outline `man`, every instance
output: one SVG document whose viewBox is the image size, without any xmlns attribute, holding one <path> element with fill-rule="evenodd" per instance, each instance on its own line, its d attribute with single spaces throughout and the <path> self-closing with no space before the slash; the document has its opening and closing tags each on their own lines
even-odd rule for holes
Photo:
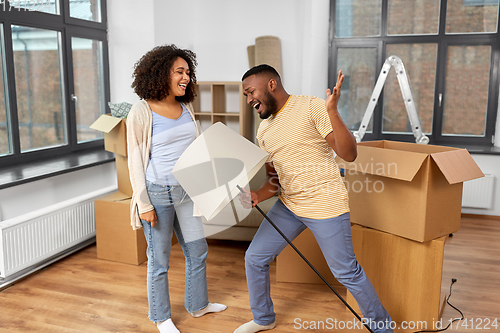
<svg viewBox="0 0 500 333">
<path fill-rule="evenodd" d="M 333 274 L 354 296 L 367 322 L 371 320 L 374 332 L 393 332 L 387 325 L 391 323 L 391 318 L 382 305 L 371 283 L 358 263 L 353 252 L 347 191 L 342 181 L 338 167 L 334 159 L 334 152 L 346 161 L 354 161 L 357 156 L 357 147 L 355 139 L 340 117 L 337 106 L 344 77 L 340 70 L 336 85 L 331 92 L 328 88 L 326 101 L 312 96 L 289 95 L 285 90 L 275 69 L 267 65 L 260 65 L 247 70 L 242 79 L 244 92 L 248 104 L 252 105 L 263 120 L 259 126 L 257 137 L 260 147 L 269 153 L 269 159 L 266 164 L 267 180 L 259 190 L 249 192 L 241 200 L 249 206 L 251 199 L 253 206 L 279 193 L 279 199 L 267 215 L 289 239 L 293 240 L 306 228 L 310 229 L 315 237 Z M 269 265 L 288 243 L 269 223 L 264 220 L 246 252 L 245 263 L 250 302 L 253 320 L 237 328 L 233 333 L 251 333 L 273 329 L 276 325 L 270 289 Z"/>
</svg>

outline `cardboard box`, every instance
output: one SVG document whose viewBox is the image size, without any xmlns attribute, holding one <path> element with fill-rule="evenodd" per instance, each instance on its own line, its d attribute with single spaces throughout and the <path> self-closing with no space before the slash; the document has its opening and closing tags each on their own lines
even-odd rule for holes
<svg viewBox="0 0 500 333">
<path fill-rule="evenodd" d="M 301 283 L 323 284 L 323 281 L 299 255 L 289 244 L 276 258 L 276 282 Z M 308 228 L 298 236 L 292 242 L 298 249 L 327 281 L 331 286 L 342 286 L 335 278 L 331 272 L 322 253 L 320 248 L 310 230 Z"/>
<path fill-rule="evenodd" d="M 111 194 L 94 201 L 95 209 L 97 256 L 98 258 L 130 264 L 138 265 L 147 260 L 146 252 L 147 246 L 143 230 L 133 230 L 130 223 L 130 196 L 120 192 L 115 192 Z"/>
<path fill-rule="evenodd" d="M 354 223 L 422 242 L 428 241 L 458 231 L 460 226 L 462 194 L 462 182 L 485 176 L 466 150 L 457 148 L 388 141 L 373 141 L 358 143 L 358 158 L 353 162 L 349 163 L 337 158 L 338 167 L 345 169 L 345 181 L 348 189 L 352 223 Z"/>
<path fill-rule="evenodd" d="M 432 329 L 434 323 L 441 317 L 446 295 L 441 293 L 444 248 L 446 237 L 442 237 L 428 242 L 422 243 L 406 239 L 398 236 L 360 226 L 354 225 L 352 228 L 353 248 L 359 263 L 372 283 L 382 303 L 394 321 L 400 322 L 404 321 L 411 322 L 427 321 L 427 329 Z M 359 307 L 351 294 L 347 292 L 346 301 L 360 314 Z"/>
<path fill-rule="evenodd" d="M 131 197 L 133 193 L 133 190 L 131 185 L 130 180 L 128 165 L 128 157 L 120 155 L 115 155 L 115 157 L 117 176 L 118 190 L 123 193 Z"/>
<path fill-rule="evenodd" d="M 130 182 L 127 157 L 126 124 L 126 119 L 123 119 L 111 116 L 111 114 L 103 114 L 90 126 L 90 128 L 104 132 L 104 136 L 105 150 L 115 153 L 117 176 L 118 190 L 123 193 L 132 196 L 133 191 Z"/>
<path fill-rule="evenodd" d="M 114 117 L 110 114 L 103 114 L 89 127 L 99 131 L 104 132 L 105 151 L 106 150 L 122 156 L 127 156 L 126 128 L 126 119 Z"/>
<path fill-rule="evenodd" d="M 445 299 L 441 292 L 443 260 L 445 237 L 423 243 L 353 224 L 352 231 L 353 248 L 358 261 L 375 288 L 382 303 L 395 322 L 424 320 L 428 321 L 428 327 L 432 327 L 432 320 L 437 321 L 441 316 Z M 312 283 L 324 283 L 291 247 L 287 246 L 277 258 L 276 275 L 278 282 Z M 332 286 L 339 285 L 328 268 L 322 253 L 318 251 L 319 247 L 311 231 L 307 228 L 292 242 Z M 359 308 L 352 295 L 347 291 L 346 302 L 361 315 Z"/>
</svg>

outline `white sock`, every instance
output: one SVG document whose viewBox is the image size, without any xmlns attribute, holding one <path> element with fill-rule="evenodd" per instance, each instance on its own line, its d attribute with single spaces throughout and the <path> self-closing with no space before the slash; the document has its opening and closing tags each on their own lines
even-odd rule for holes
<svg viewBox="0 0 500 333">
<path fill-rule="evenodd" d="M 233 333 L 255 333 L 261 331 L 274 329 L 276 325 L 276 321 L 268 325 L 260 325 L 256 323 L 252 320 L 252 321 L 246 323 L 237 328 Z"/>
<path fill-rule="evenodd" d="M 207 313 L 215 312 L 219 312 L 223 311 L 228 308 L 227 307 L 226 305 L 217 303 L 209 303 L 205 308 L 198 311 L 196 311 L 190 314 L 194 317 L 200 317 L 206 314 Z"/>
<path fill-rule="evenodd" d="M 170 318 L 168 320 L 160 322 L 157 322 L 157 327 L 160 333 L 180 333 L 180 332 L 176 327 Z"/>
</svg>

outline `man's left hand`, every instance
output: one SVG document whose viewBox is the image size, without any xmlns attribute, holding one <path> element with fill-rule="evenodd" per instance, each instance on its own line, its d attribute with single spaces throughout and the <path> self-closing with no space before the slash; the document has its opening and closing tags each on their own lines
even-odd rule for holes
<svg viewBox="0 0 500 333">
<path fill-rule="evenodd" d="M 342 84 L 344 79 L 344 75 L 342 74 L 342 70 L 339 70 L 338 78 L 335 86 L 333 90 L 327 89 L 326 94 L 327 95 L 326 102 L 326 107 L 328 112 L 336 112 L 337 110 L 337 105 L 340 98 L 341 92 L 340 92 Z"/>
</svg>

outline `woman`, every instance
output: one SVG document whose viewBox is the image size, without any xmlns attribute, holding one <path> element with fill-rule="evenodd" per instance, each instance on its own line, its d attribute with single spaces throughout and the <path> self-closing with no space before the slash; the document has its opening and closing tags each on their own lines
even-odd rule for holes
<svg viewBox="0 0 500 333">
<path fill-rule="evenodd" d="M 206 271 L 206 260 L 208 248 L 204 235 L 201 218 L 193 215 L 193 202 L 173 176 L 171 171 L 177 160 L 199 133 L 195 120 L 191 104 L 195 96 L 195 76 L 196 56 L 192 51 L 179 49 L 174 45 L 158 46 L 148 52 L 135 64 L 132 87 L 141 100 L 133 105 L 127 118 L 128 163 L 133 193 L 131 207 L 131 222 L 133 229 L 143 228 L 148 245 L 147 254 L 148 258 L 147 285 L 150 320 L 157 323 L 158 330 L 163 333 L 179 332 L 170 318 L 171 314 L 167 274 L 172 243 L 172 234 L 174 230 L 181 246 L 186 260 L 185 287 L 185 307 L 195 318 L 210 312 L 219 312 L 226 309 L 225 305 L 208 302 Z"/>
</svg>

